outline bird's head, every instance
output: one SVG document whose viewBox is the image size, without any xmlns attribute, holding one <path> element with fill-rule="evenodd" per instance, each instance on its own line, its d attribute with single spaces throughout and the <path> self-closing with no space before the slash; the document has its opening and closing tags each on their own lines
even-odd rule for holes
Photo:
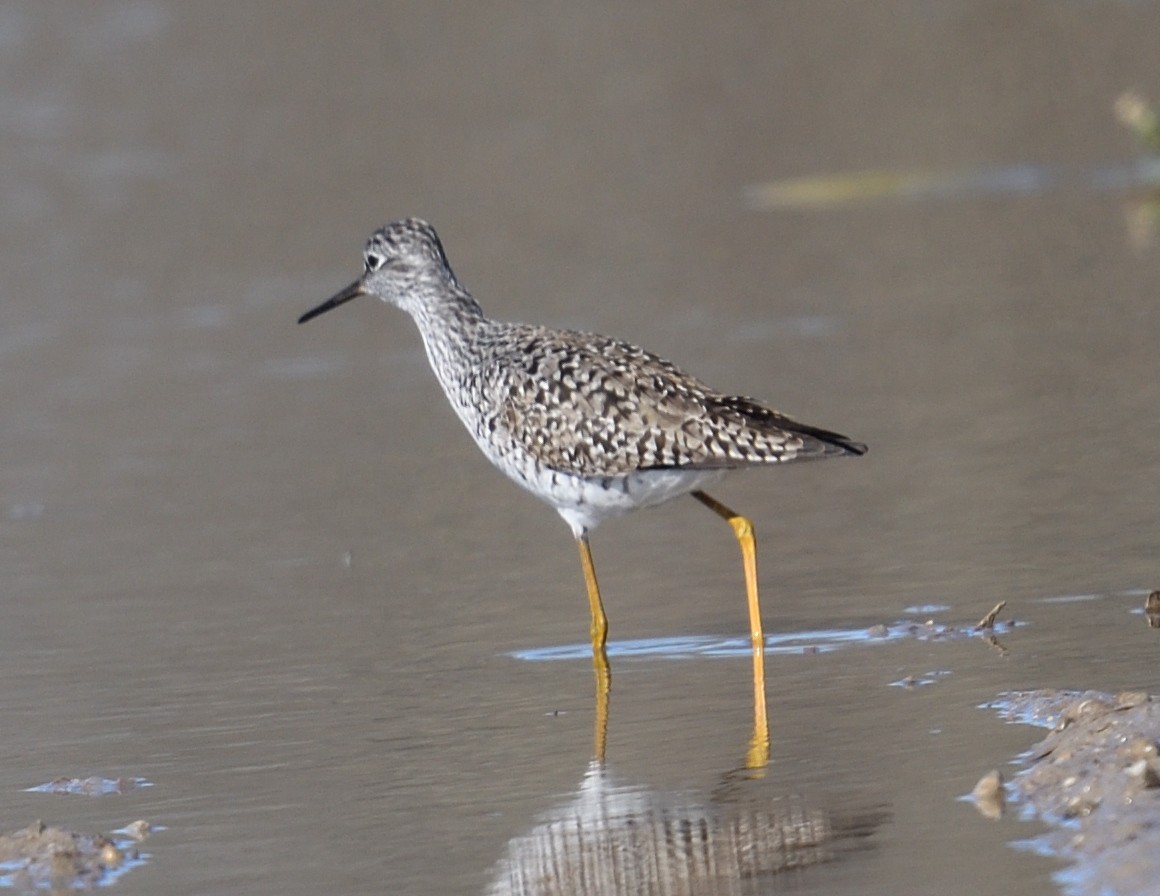
<svg viewBox="0 0 1160 896">
<path fill-rule="evenodd" d="M 378 230 L 368 240 L 363 250 L 364 272 L 360 278 L 321 304 L 302 315 L 297 322 L 304 323 L 358 296 L 369 295 L 413 312 L 412 306 L 435 288 L 450 286 L 459 289 L 435 229 L 426 221 L 416 218 L 408 218 L 393 222 Z"/>
</svg>

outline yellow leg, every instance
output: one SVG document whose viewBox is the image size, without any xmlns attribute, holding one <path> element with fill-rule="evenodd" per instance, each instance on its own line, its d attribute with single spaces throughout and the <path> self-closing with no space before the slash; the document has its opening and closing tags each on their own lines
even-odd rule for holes
<svg viewBox="0 0 1160 896">
<path fill-rule="evenodd" d="M 751 639 L 754 645 L 764 646 L 764 638 L 760 610 L 757 581 L 756 544 L 753 528 L 750 521 L 701 491 L 693 491 L 692 496 L 726 520 L 732 527 L 741 549 L 747 594 Z"/>
<path fill-rule="evenodd" d="M 609 696 L 611 680 L 611 674 L 605 650 L 602 646 L 599 650 L 594 651 L 593 660 L 596 684 L 595 702 L 594 737 L 594 758 L 603 765 L 605 760 L 609 709 Z"/>
<path fill-rule="evenodd" d="M 769 741 L 765 691 L 764 658 L 765 643 L 760 611 L 757 578 L 756 543 L 754 531 L 750 521 L 701 491 L 693 491 L 692 496 L 727 521 L 733 530 L 741 549 L 746 587 L 751 639 L 753 651 L 754 701 L 754 733 L 747 756 L 747 763 L 752 767 L 764 764 L 768 759 Z"/>
<path fill-rule="evenodd" d="M 577 540 L 590 605 L 591 617 L 590 631 L 593 653 L 593 662 L 596 684 L 596 704 L 594 734 L 594 755 L 601 764 L 605 760 L 608 717 L 608 700 L 611 683 L 611 673 L 606 653 L 607 622 L 596 578 L 590 547 L 586 535 L 581 535 Z"/>
<path fill-rule="evenodd" d="M 764 644 L 755 644 L 753 646 L 754 719 L 753 732 L 746 755 L 746 767 L 752 769 L 762 768 L 768 763 L 770 755 L 770 740 L 766 706 L 764 660 Z"/>
<path fill-rule="evenodd" d="M 577 538 L 581 561 L 590 604 L 591 618 L 590 634 L 594 653 L 604 650 L 607 636 L 607 621 L 602 603 L 587 535 L 583 534 Z"/>
</svg>

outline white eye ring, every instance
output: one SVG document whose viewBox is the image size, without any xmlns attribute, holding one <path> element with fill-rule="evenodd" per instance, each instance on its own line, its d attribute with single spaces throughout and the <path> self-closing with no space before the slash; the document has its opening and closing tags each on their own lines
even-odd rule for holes
<svg viewBox="0 0 1160 896">
<path fill-rule="evenodd" d="M 383 264 L 385 260 L 384 257 L 375 253 L 367 253 L 365 257 L 365 267 L 367 272 L 370 273 L 379 269 Z"/>
</svg>

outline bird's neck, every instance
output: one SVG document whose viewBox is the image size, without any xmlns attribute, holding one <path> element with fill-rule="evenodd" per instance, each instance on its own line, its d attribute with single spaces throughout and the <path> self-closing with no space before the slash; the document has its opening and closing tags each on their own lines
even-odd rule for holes
<svg viewBox="0 0 1160 896">
<path fill-rule="evenodd" d="M 461 288 L 456 288 L 431 301 L 417 303 L 411 313 L 420 331 L 431 366 L 445 391 L 473 362 L 475 337 L 485 318 L 481 308 L 472 296 Z"/>
</svg>

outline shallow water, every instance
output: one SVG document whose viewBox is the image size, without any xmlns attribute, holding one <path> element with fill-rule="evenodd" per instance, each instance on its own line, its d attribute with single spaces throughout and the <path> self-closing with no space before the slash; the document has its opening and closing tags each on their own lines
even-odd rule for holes
<svg viewBox="0 0 1160 896">
<path fill-rule="evenodd" d="M 1144 194 L 1060 188 L 763 211 L 749 204 L 750 185 L 863 171 L 1132 170 L 1139 152 L 1111 109 L 1129 86 L 1160 102 L 1153 61 L 1160 11 L 1154 3 L 920 3 L 624 9 L 277 4 L 210 6 L 138 2 L 6 5 L 0 12 L 3 263 L 0 267 L 0 519 L 4 831 L 41 819 L 75 830 L 115 830 L 141 817 L 166 828 L 148 841 L 149 861 L 115 883 L 122 893 L 487 892 L 537 830 L 592 790 L 595 706 L 583 585 L 570 535 L 551 510 L 515 490 L 478 455 L 439 393 L 410 322 L 367 301 L 298 328 L 295 317 L 357 275 L 362 240 L 386 219 L 420 213 L 438 225 L 457 273 L 493 315 L 612 333 L 644 343 L 724 389 L 747 393 L 869 443 L 867 457 L 752 474 L 724 482 L 717 495 L 755 520 L 767 630 L 778 645 L 767 658 L 772 760 L 759 778 L 744 767 L 752 720 L 742 577 L 731 532 L 690 500 L 607 524 L 592 539 L 611 624 L 613 680 L 602 783 L 669 818 L 767 818 L 787 802 L 858 823 L 831 860 L 748 880 L 746 887 L 836 893 L 1054 893 L 1053 861 L 1009 847 L 1035 826 L 987 820 L 956 798 L 1039 736 L 977 708 L 1003 690 L 1043 687 L 1156 690 L 1156 637 L 1137 611 L 1154 586 L 1160 480 L 1160 280 Z M 906 621 L 969 627 L 1002 599 L 1005 653 L 977 637 L 874 639 L 870 627 Z M 154 786 L 102 797 L 26 791 L 58 777 L 143 778 Z"/>
</svg>

